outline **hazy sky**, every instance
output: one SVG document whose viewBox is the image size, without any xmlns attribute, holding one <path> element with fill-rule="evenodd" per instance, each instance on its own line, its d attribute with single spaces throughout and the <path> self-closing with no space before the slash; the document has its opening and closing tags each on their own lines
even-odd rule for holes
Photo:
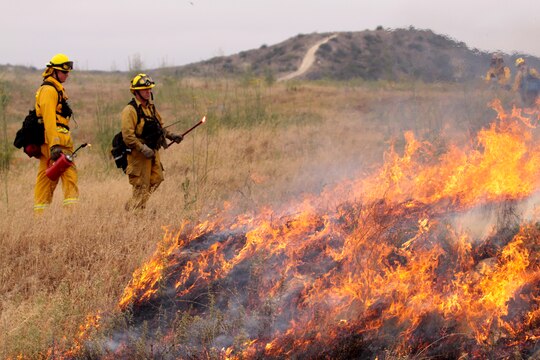
<svg viewBox="0 0 540 360">
<path fill-rule="evenodd" d="M 428 29 L 466 43 L 470 47 L 488 51 L 521 52 L 540 57 L 540 0 L 502 1 L 490 0 L 304 0 L 75 0 L 56 2 L 38 0 L 16 0 L 5 3 L 0 24 L 0 64 L 28 65 L 42 68 L 55 53 L 65 53 L 76 62 L 76 67 L 82 69 L 127 70 L 130 59 L 140 58 L 147 69 L 165 65 L 180 65 L 260 47 L 264 44 L 273 45 L 301 33 L 344 31 L 360 31 L 381 25 L 386 28 L 400 28 L 412 26 L 421 29 Z"/>
</svg>

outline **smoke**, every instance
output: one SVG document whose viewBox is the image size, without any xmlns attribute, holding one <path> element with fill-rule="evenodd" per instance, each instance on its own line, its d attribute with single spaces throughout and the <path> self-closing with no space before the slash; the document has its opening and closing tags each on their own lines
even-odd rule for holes
<svg viewBox="0 0 540 360">
<path fill-rule="evenodd" d="M 410 83 L 408 88 L 400 92 L 382 87 L 370 94 L 350 90 L 349 99 L 343 106 L 342 111 L 327 115 L 332 119 L 312 127 L 306 126 L 290 133 L 294 135 L 296 131 L 303 131 L 302 141 L 308 140 L 303 146 L 306 156 L 291 155 L 291 164 L 294 164 L 294 171 L 276 174 L 276 180 L 285 175 L 289 180 L 287 195 L 282 198 L 283 202 L 289 202 L 300 194 L 318 194 L 326 187 L 330 187 L 347 179 L 360 179 L 374 172 L 384 161 L 384 155 L 392 145 L 400 153 L 405 145 L 404 133 L 411 130 L 420 141 L 430 142 L 434 155 L 444 153 L 450 144 L 460 147 L 468 147 L 476 144 L 478 131 L 496 120 L 497 113 L 488 107 L 492 95 L 472 85 L 463 84 L 455 85 L 456 90 L 450 93 L 448 84 L 442 85 L 440 90 L 425 87 L 422 83 Z M 279 136 L 280 141 L 287 143 L 295 141 L 286 137 Z"/>
<path fill-rule="evenodd" d="M 307 194 L 302 200 L 287 202 L 282 211 L 265 209 L 236 216 L 218 214 L 206 224 L 191 225 L 174 234 L 166 233 L 153 259 L 142 268 L 153 270 L 135 275 L 123 311 L 127 324 L 124 329 L 116 329 L 112 340 L 105 340 L 105 351 L 126 357 L 135 353 L 137 344 L 152 350 L 154 356 L 218 357 L 231 350 L 248 358 L 271 354 L 278 358 L 291 353 L 309 357 L 319 350 L 331 358 L 348 339 L 354 344 L 341 352 L 341 359 L 364 350 L 369 358 L 393 346 L 406 348 L 409 353 L 422 353 L 422 344 L 438 342 L 443 331 L 457 332 L 471 318 L 481 324 L 461 337 L 465 346 L 474 346 L 485 329 L 482 324 L 500 321 L 493 319 L 509 301 L 491 300 L 493 290 L 503 299 L 512 299 L 525 281 L 522 274 L 527 262 L 519 257 L 524 251 L 511 242 L 525 218 L 534 218 L 538 195 L 522 200 L 477 200 L 472 205 L 458 200 L 460 195 L 469 195 L 466 187 L 443 197 L 433 196 L 433 191 L 413 193 L 417 172 L 423 163 L 411 165 L 405 155 L 393 159 L 406 166 L 388 173 L 375 173 L 371 178 L 373 187 L 355 188 L 355 181 L 333 184 L 349 177 L 362 184 L 363 175 L 350 176 L 369 167 L 367 163 L 353 159 L 370 156 L 359 152 L 359 134 L 365 150 L 382 138 L 370 139 L 369 132 L 375 129 L 353 117 L 339 129 L 329 126 L 326 133 L 312 136 L 317 146 L 312 160 L 296 163 L 288 170 L 301 173 L 289 183 L 290 195 Z M 446 139 L 430 143 L 418 157 L 428 165 L 436 163 L 445 149 Z M 514 278 L 497 278 L 507 272 L 504 261 L 498 269 L 497 258 L 510 245 L 519 250 L 503 259 L 520 270 Z M 465 280 L 494 287 L 483 297 L 470 290 Z M 389 184 L 395 187 L 395 198 L 384 185 L 378 175 L 387 175 Z M 468 305 L 459 303 L 460 295 L 477 301 Z M 460 244 L 460 233 L 469 234 L 470 243 Z M 514 307 L 518 313 L 529 307 L 521 303 Z M 412 173 L 400 184 L 400 176 L 407 170 Z M 446 314 L 432 305 L 438 302 L 444 305 Z M 416 186 L 439 184 L 429 177 L 427 183 Z M 470 314 L 466 306 L 478 306 Z M 396 340 L 398 333 L 409 337 Z M 271 349 L 278 342 L 282 349 Z M 419 312 L 419 320 L 411 320 Z"/>
<path fill-rule="evenodd" d="M 461 213 L 452 216 L 450 222 L 454 228 L 469 235 L 471 240 L 477 242 L 481 242 L 498 233 L 519 228 L 522 224 L 537 221 L 540 217 L 539 209 L 540 201 L 540 193 L 536 193 L 522 200 L 509 199 L 499 202 L 483 204 Z"/>
<path fill-rule="evenodd" d="M 469 235 L 471 239 L 478 242 L 482 241 L 494 234 L 499 230 L 516 226 L 519 222 L 520 217 L 518 213 L 518 207 L 514 201 L 509 201 L 493 204 L 487 204 L 479 206 L 454 216 L 451 220 L 452 226 Z"/>
<path fill-rule="evenodd" d="M 540 193 L 536 193 L 531 196 L 522 204 L 521 211 L 524 221 L 531 221 L 535 220 L 540 219 Z"/>
</svg>

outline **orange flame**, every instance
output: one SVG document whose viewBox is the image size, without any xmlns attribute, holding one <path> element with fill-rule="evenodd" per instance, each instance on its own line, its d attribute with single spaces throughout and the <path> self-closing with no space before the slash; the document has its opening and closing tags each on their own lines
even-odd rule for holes
<svg viewBox="0 0 540 360">
<path fill-rule="evenodd" d="M 227 359 L 275 357 L 281 358 L 306 357 L 334 358 L 333 350 L 342 342 L 359 347 L 364 343 L 387 349 L 390 343 L 395 356 L 426 353 L 446 341 L 456 341 L 480 358 L 488 346 L 533 342 L 540 337 L 540 258 L 537 254 L 540 243 L 540 229 L 533 223 L 511 228 L 504 237 L 494 229 L 487 238 L 478 238 L 459 226 L 459 215 L 484 205 L 524 200 L 540 188 L 540 148 L 533 132 L 538 113 L 523 115 L 515 109 L 508 115 L 497 100 L 491 105 L 498 113 L 498 122 L 479 132 L 474 146 L 463 148 L 451 144 L 444 152 L 427 142 L 417 140 L 412 132 L 405 132 L 406 145 L 402 156 L 391 148 L 382 167 L 370 177 L 341 183 L 317 196 L 290 205 L 288 213 L 280 214 L 266 208 L 254 216 L 243 215 L 228 223 L 222 219 L 209 221 L 189 230 L 186 223 L 175 234 L 166 228 L 164 238 L 152 259 L 135 273 L 120 302 L 120 309 L 158 299 L 161 281 L 171 281 L 177 297 L 181 298 L 220 282 L 246 294 L 238 302 L 253 312 L 268 308 L 268 318 L 281 320 L 279 326 L 269 326 L 265 336 L 251 335 L 243 343 L 222 349 L 221 355 Z M 246 273 L 253 279 L 246 290 L 233 287 L 248 280 L 235 278 Z M 190 247 L 193 243 L 201 244 L 194 253 Z M 234 293 L 228 287 L 224 293 Z"/>
<path fill-rule="evenodd" d="M 357 182 L 355 195 L 373 201 L 384 198 L 394 202 L 402 202 L 410 199 L 431 204 L 444 200 L 467 208 L 483 202 L 501 201 L 507 198 L 523 198 L 531 194 L 539 186 L 538 170 L 540 163 L 540 149 L 532 137 L 530 123 L 515 114 L 509 115 L 505 113 L 500 102 L 496 101 L 491 104 L 499 113 L 500 122 L 480 131 L 477 138 L 478 144 L 477 148 L 461 149 L 453 145 L 433 163 L 422 162 L 421 156 L 427 156 L 429 161 L 433 161 L 431 144 L 418 142 L 410 131 L 404 135 L 407 143 L 403 157 L 399 156 L 392 148 L 387 155 L 387 160 L 381 171 L 370 178 Z"/>
</svg>

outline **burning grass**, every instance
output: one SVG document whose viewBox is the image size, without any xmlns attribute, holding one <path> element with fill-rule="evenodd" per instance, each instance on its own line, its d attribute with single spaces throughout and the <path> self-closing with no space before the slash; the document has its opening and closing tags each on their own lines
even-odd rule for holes
<svg viewBox="0 0 540 360">
<path fill-rule="evenodd" d="M 355 354 L 398 356 L 435 354 L 460 338 L 464 351 L 477 351 L 481 354 L 502 344 L 482 327 L 466 330 L 461 318 L 451 319 L 447 312 L 459 298 L 477 299 L 473 290 L 482 278 L 471 263 L 492 274 L 510 258 L 500 256 L 518 233 L 533 234 L 534 223 L 470 238 L 455 223 L 459 216 L 488 203 L 497 209 L 509 187 L 479 196 L 482 205 L 462 202 L 460 192 L 436 196 L 450 170 L 436 172 L 438 155 L 447 147 L 443 138 L 464 133 L 443 125 L 450 118 L 456 119 L 458 130 L 479 128 L 479 123 L 466 123 L 466 119 L 482 119 L 487 96 L 462 96 L 461 89 L 420 86 L 416 88 L 357 87 L 332 84 L 277 86 L 266 89 L 234 91 L 227 81 L 192 83 L 186 81 L 177 89 L 163 88 L 163 114 L 167 118 L 184 117 L 189 126 L 200 108 L 209 108 L 213 125 L 163 154 L 166 180 L 151 200 L 150 211 L 142 216 L 126 218 L 122 203 L 130 196 L 126 179 L 105 164 L 101 154 L 89 152 L 79 157 L 82 201 L 80 207 L 68 215 L 55 205 L 45 217 L 30 220 L 34 168 L 28 160 L 15 156 L 8 178 L 9 199 L 1 229 L 0 356 L 108 358 L 126 357 L 203 358 L 311 357 L 342 358 Z M 92 110 L 96 92 L 103 89 L 116 104 L 123 95 L 116 83 L 88 75 L 83 87 L 77 80 L 68 85 L 72 99 L 80 99 L 78 139 L 92 140 L 98 120 Z M 218 126 L 221 116 L 235 116 L 231 109 L 256 104 L 261 109 L 239 109 L 241 115 L 262 109 L 269 120 L 253 125 Z M 507 324 L 470 314 L 472 320 L 490 320 L 489 326 L 515 342 L 524 353 L 532 353 L 532 337 L 522 342 L 522 335 L 533 336 L 532 325 L 509 336 Z M 392 171 L 391 176 L 367 177 L 367 167 L 382 160 L 382 148 L 390 138 L 397 137 L 396 151 L 386 154 L 384 171 Z M 466 152 L 460 143 L 461 159 L 473 165 L 465 166 L 464 173 L 490 179 L 489 172 L 471 172 L 481 161 L 482 146 Z M 535 174 L 531 136 L 516 168 L 521 176 Z M 432 184 L 411 195 L 417 173 Z M 519 200 L 537 186 L 533 182 L 511 194 Z M 534 296 L 534 290 L 513 289 L 508 285 L 499 290 Z M 401 136 L 403 128 L 416 130 L 405 145 Z M 406 287 L 425 282 L 427 295 Z M 453 266 L 463 274 L 456 279 L 444 272 Z M 516 311 L 506 322 L 515 325 L 523 312 Z M 337 181 L 358 173 L 357 180 L 333 185 Z M 416 312 L 421 316 L 415 320 L 402 318 Z M 216 211 L 223 203 L 234 204 L 226 210 Z M 535 260 L 529 257 L 528 270 L 534 269 Z M 477 335 L 488 333 L 487 340 L 477 340 Z M 529 242 L 514 247 L 523 252 Z M 498 312 L 505 305 L 492 301 Z M 174 81 L 164 81 L 165 86 L 176 86 Z M 401 147 L 408 149 L 406 155 L 399 155 Z M 463 112 L 446 113 L 457 107 Z M 115 114 L 100 114 L 105 120 Z M 430 127 L 443 131 L 437 136 Z M 185 103 L 174 99 L 178 94 Z"/>
<path fill-rule="evenodd" d="M 187 222 L 177 230 L 168 229 L 152 258 L 135 272 L 119 303 L 119 308 L 130 321 L 120 327 L 109 326 L 105 338 L 89 339 L 80 350 L 84 356 L 104 358 L 129 358 L 141 355 L 162 358 L 221 358 L 225 359 L 284 358 L 340 359 L 413 357 L 484 358 L 530 357 L 537 353 L 540 269 L 540 228 L 537 216 L 524 208 L 525 200 L 537 192 L 540 168 L 537 163 L 538 149 L 530 125 L 518 112 L 506 113 L 497 101 L 491 105 L 499 111 L 497 121 L 479 132 L 477 145 L 459 151 L 450 145 L 444 153 L 433 152 L 430 142 L 421 143 L 409 134 L 403 155 L 391 150 L 383 166 L 371 175 L 329 187 L 317 197 L 306 196 L 302 201 L 290 203 L 285 210 L 264 209 L 259 212 L 232 217 L 223 212 L 196 226 Z M 487 236 L 475 236 L 464 227 L 460 217 L 487 205 L 496 212 L 498 223 L 493 223 Z M 518 171 L 517 177 L 507 172 Z"/>
</svg>

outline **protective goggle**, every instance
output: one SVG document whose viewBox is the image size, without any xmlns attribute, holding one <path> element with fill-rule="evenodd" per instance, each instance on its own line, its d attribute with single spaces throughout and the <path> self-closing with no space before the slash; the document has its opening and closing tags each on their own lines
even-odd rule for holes
<svg viewBox="0 0 540 360">
<path fill-rule="evenodd" d="M 55 64 L 51 63 L 50 66 L 51 67 L 65 71 L 69 71 L 73 69 L 73 61 L 68 61 L 61 64 Z"/>
<path fill-rule="evenodd" d="M 132 85 L 137 86 L 144 86 L 148 87 L 149 86 L 154 85 L 154 81 L 149 77 L 147 76 L 143 76 L 136 80 L 135 83 Z"/>
</svg>

